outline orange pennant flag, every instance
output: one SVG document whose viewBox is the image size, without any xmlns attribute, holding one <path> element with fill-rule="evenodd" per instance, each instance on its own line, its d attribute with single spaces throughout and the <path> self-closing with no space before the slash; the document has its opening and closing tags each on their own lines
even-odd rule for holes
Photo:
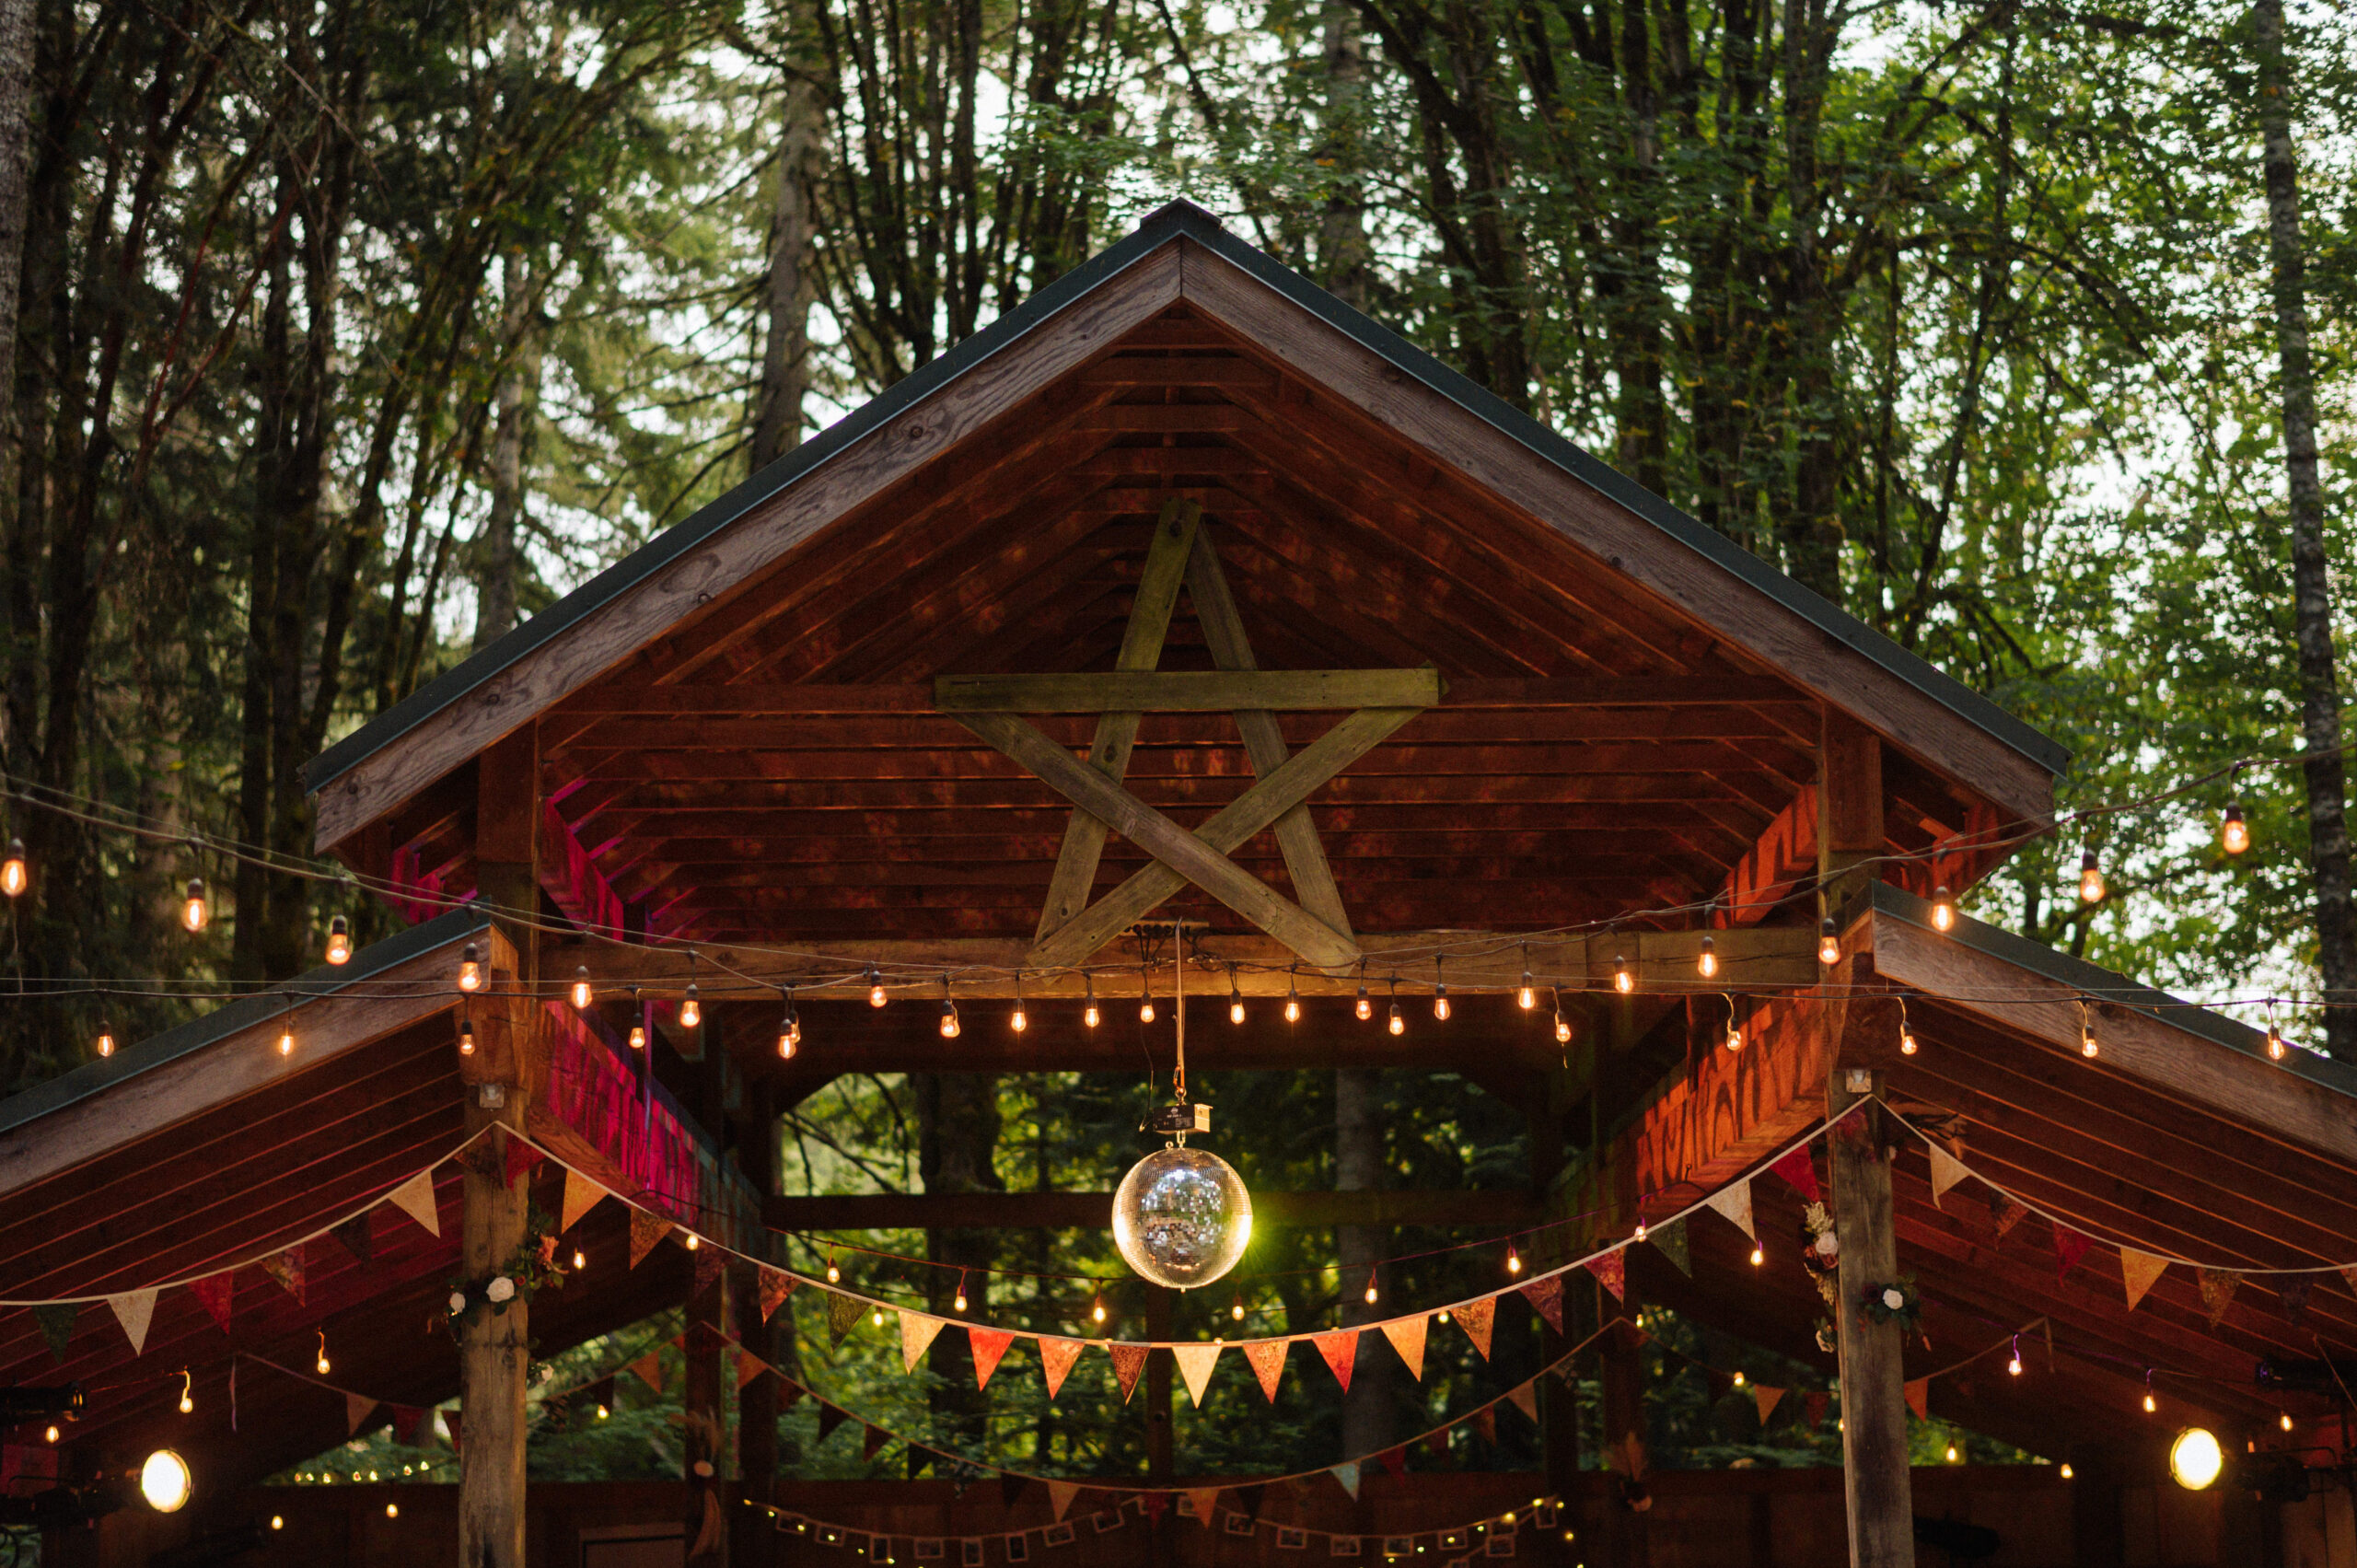
<svg viewBox="0 0 2357 1568">
<path fill-rule="evenodd" d="M 765 1324 L 800 1283 L 798 1278 L 764 1265 L 759 1268 L 759 1289 L 761 1318 Z"/>
<path fill-rule="evenodd" d="M 1785 1388 L 1754 1384 L 1753 1390 L 1759 1423 L 1764 1427 L 1785 1393 Z"/>
<path fill-rule="evenodd" d="M 1428 1330 L 1428 1318 L 1420 1316 L 1387 1321 L 1381 1325 L 1386 1337 L 1417 1380 L 1421 1381 L 1424 1352 Z"/>
<path fill-rule="evenodd" d="M 625 1369 L 636 1376 L 658 1395 L 663 1389 L 663 1373 L 659 1351 L 651 1351 L 645 1354 L 627 1365 Z"/>
<path fill-rule="evenodd" d="M 774 1371 L 770 1365 L 759 1357 L 739 1348 L 737 1354 L 737 1385 L 740 1391 L 761 1376 Z"/>
<path fill-rule="evenodd" d="M 1338 1379 L 1343 1390 L 1348 1392 L 1354 1363 L 1359 1330 L 1352 1329 L 1312 1336 L 1313 1342 Z"/>
<path fill-rule="evenodd" d="M 2124 1285 L 2128 1308 L 2132 1312 L 2168 1266 L 2166 1258 L 2123 1247 L 2121 1252 Z"/>
<path fill-rule="evenodd" d="M 1190 1396 L 1191 1405 L 1198 1408 L 1212 1372 L 1223 1348 L 1222 1343 L 1173 1346 L 1172 1352 Z"/>
<path fill-rule="evenodd" d="M 671 1230 L 671 1225 L 660 1216 L 643 1209 L 633 1207 L 630 1212 L 629 1265 L 634 1269 Z"/>
<path fill-rule="evenodd" d="M 1108 1342 L 1107 1349 L 1112 1360 L 1125 1405 L 1130 1400 L 1149 1354 L 1149 1346 L 1132 1342 Z"/>
<path fill-rule="evenodd" d="M 1454 1313 L 1455 1318 L 1485 1361 L 1490 1358 L 1496 1301 L 1493 1296 L 1462 1304 Z"/>
<path fill-rule="evenodd" d="M 1246 1342 L 1242 1348 L 1246 1358 L 1255 1374 L 1268 1400 L 1273 1403 L 1287 1357 L 1289 1342 L 1283 1340 Z"/>
<path fill-rule="evenodd" d="M 996 1367 L 1015 1337 L 1012 1332 L 970 1326 L 968 1330 L 979 1389 L 986 1388 Z"/>
<path fill-rule="evenodd" d="M 2218 1327 L 2238 1288 L 2242 1277 L 2239 1272 L 2200 1269 L 2196 1272 L 2200 1294 L 2206 1309 L 2208 1325 L 2213 1330 Z"/>
<path fill-rule="evenodd" d="M 559 1231 L 570 1231 L 606 1194 L 605 1190 L 593 1180 L 568 1167 L 565 1170 Z"/>
<path fill-rule="evenodd" d="M 1217 1501 L 1221 1489 L 1217 1487 L 1188 1489 L 1186 1493 L 1191 1511 L 1200 1523 L 1208 1527 L 1213 1524 L 1217 1509 Z"/>
<path fill-rule="evenodd" d="M 1928 1419 L 1927 1411 L 1929 1378 L 1921 1378 L 1904 1383 L 1902 1391 L 1906 1404 L 1919 1419 Z"/>
<path fill-rule="evenodd" d="M 1051 1400 L 1056 1398 L 1068 1373 L 1086 1348 L 1086 1342 L 1074 1339 L 1042 1336 L 1038 1342 L 1048 1394 Z"/>
</svg>

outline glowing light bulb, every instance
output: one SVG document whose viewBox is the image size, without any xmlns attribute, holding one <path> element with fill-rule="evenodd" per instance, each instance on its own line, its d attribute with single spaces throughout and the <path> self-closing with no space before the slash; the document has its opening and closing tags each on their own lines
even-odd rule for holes
<svg viewBox="0 0 2357 1568">
<path fill-rule="evenodd" d="M 945 999 L 941 1005 L 939 1033 L 945 1039 L 957 1039 L 962 1030 L 954 1000 Z"/>
<path fill-rule="evenodd" d="M 2153 1393 L 2148 1390 L 2142 1399 L 2142 1408 L 2146 1413 L 2155 1413 L 2157 1410 L 2156 1399 Z"/>
<path fill-rule="evenodd" d="M 1086 1003 L 1084 1012 L 1084 1022 L 1086 1027 L 1092 1029 L 1097 1028 L 1101 1020 L 1101 1016 L 1099 1007 L 1093 998 Z"/>
<path fill-rule="evenodd" d="M 796 1053 L 801 1039 L 801 1029 L 796 1014 L 789 1002 L 783 1013 L 777 1034 L 777 1053 L 780 1060 L 792 1060 Z"/>
<path fill-rule="evenodd" d="M 1745 1373 L 1739 1369 L 1733 1373 L 1731 1380 L 1733 1388 L 1739 1388 L 1747 1387 L 1747 1377 Z"/>
<path fill-rule="evenodd" d="M 700 1249 L 700 1238 L 696 1232 L 689 1231 L 684 1233 L 684 1245 L 686 1249 L 692 1252 Z"/>
<path fill-rule="evenodd" d="M 888 995 L 878 971 L 873 964 L 866 969 L 865 976 L 868 985 L 868 1000 L 871 1007 L 881 1008 L 887 1005 Z"/>
<path fill-rule="evenodd" d="M 48 1444 L 55 1445 L 60 1439 L 60 1432 L 58 1427 L 53 1423 L 47 1426 L 45 1433 L 45 1439 Z"/>
<path fill-rule="evenodd" d="M 1241 1322 L 1247 1312 L 1239 1293 L 1233 1300 L 1230 1312 L 1231 1319 Z"/>
<path fill-rule="evenodd" d="M 277 1053 L 284 1057 L 291 1056 L 296 1047 L 296 1041 L 290 1025 L 282 1025 L 282 1030 L 276 1041 Z"/>
<path fill-rule="evenodd" d="M 2010 1375 L 2017 1376 L 2022 1374 L 2023 1366 L 2017 1353 L 2009 1359 L 2007 1370 Z"/>
<path fill-rule="evenodd" d="M 2060 1465 L 2058 1473 L 2061 1479 L 2067 1481 L 2073 1480 L 2074 1476 L 2074 1471 L 2072 1466 L 2067 1460 Z"/>
<path fill-rule="evenodd" d="M 1829 916 L 1820 923 L 1818 937 L 1817 954 L 1820 964 L 1828 968 L 1838 964 L 1841 958 L 1839 934 L 1834 922 Z"/>
<path fill-rule="evenodd" d="M 1376 1272 L 1371 1269 L 1368 1282 L 1363 1294 L 1364 1302 L 1371 1306 L 1377 1302 L 1379 1294 Z"/>
<path fill-rule="evenodd" d="M 701 1025 L 702 1014 L 697 984 L 691 981 L 688 985 L 679 1011 L 679 1023 L 683 1028 L 695 1028 Z"/>
<path fill-rule="evenodd" d="M 352 951 L 349 925 L 346 916 L 337 915 L 331 920 L 325 952 L 326 961 L 332 966 L 341 966 L 350 961 Z"/>
<path fill-rule="evenodd" d="M 2270 1020 L 2266 1041 L 2267 1052 L 2271 1060 L 2281 1062 L 2286 1057 L 2288 1048 L 2277 1027 Z"/>
<path fill-rule="evenodd" d="M 182 1393 L 178 1402 L 179 1413 L 189 1414 L 193 1412 L 192 1391 L 192 1377 L 189 1372 L 184 1369 L 183 1376 L 184 1382 Z"/>
<path fill-rule="evenodd" d="M 109 1024 L 103 1018 L 99 1025 L 95 1044 L 96 1052 L 101 1059 L 111 1057 L 116 1048 L 116 1042 Z"/>
<path fill-rule="evenodd" d="M 2220 836 L 2222 848 L 2230 855 L 2240 855 L 2250 848 L 2250 834 L 2241 806 L 2237 803 L 2229 803 L 2222 820 Z"/>
<path fill-rule="evenodd" d="M 1289 989 L 1283 1010 L 1284 1020 L 1289 1024 L 1298 1023 L 1302 1014 L 1301 1003 L 1297 993 L 1289 981 Z"/>
<path fill-rule="evenodd" d="M 1536 990 L 1530 971 L 1526 967 L 1516 994 L 1516 1001 L 1520 1008 L 1527 1011 L 1536 1009 Z"/>
<path fill-rule="evenodd" d="M 270 1528 L 274 1531 L 284 1530 L 284 1519 L 282 1515 L 273 1515 L 270 1521 Z"/>
<path fill-rule="evenodd" d="M 574 1270 L 577 1272 L 586 1270 L 586 1253 L 581 1248 L 577 1247 L 574 1250 L 572 1256 L 572 1265 Z"/>
<path fill-rule="evenodd" d="M 2084 1058 L 2092 1059 L 2099 1054 L 2099 1046 L 2089 1024 L 2083 1022 L 2082 1035 L 2080 1048 Z"/>
<path fill-rule="evenodd" d="M 1142 998 L 1139 1008 L 1139 1018 L 1142 1023 L 1150 1024 L 1155 1021 L 1156 1015 L 1155 1005 L 1151 996 Z"/>
<path fill-rule="evenodd" d="M 204 882 L 200 878 L 192 878 L 186 886 L 180 913 L 180 922 L 187 932 L 192 935 L 203 932 L 209 919 L 209 907 Z"/>
<path fill-rule="evenodd" d="M 476 1039 L 470 1019 L 461 1019 L 458 1040 L 458 1050 L 460 1056 L 472 1056 L 476 1051 Z M 634 1028 L 633 1044 L 636 1045 L 643 1042 L 636 1037 L 641 1033 Z"/>
<path fill-rule="evenodd" d="M 1573 1037 L 1572 1028 L 1561 1009 L 1559 1002 L 1554 1014 L 1554 1034 L 1559 1044 L 1568 1044 Z"/>
<path fill-rule="evenodd" d="M 1945 1458 L 1947 1462 L 1952 1463 L 1961 1462 L 1957 1447 L 1951 1442 L 1945 1448 Z"/>
<path fill-rule="evenodd" d="M 2102 901 L 2106 894 L 2106 885 L 2095 847 L 2090 843 L 2084 850 L 2080 867 L 2079 896 L 2084 903 L 2093 904 Z"/>
<path fill-rule="evenodd" d="M 1020 1033 L 1028 1029 L 1028 1015 L 1021 1002 L 1017 999 L 1010 1017 L 1010 1026 L 1014 1032 Z"/>
<path fill-rule="evenodd" d="M 826 1276 L 830 1283 L 841 1283 L 841 1271 L 830 1254 L 826 1272 Z"/>
<path fill-rule="evenodd" d="M 1231 1025 L 1242 1025 L 1246 1018 L 1246 1010 L 1240 993 L 1232 988 L 1231 997 L 1228 1009 L 1228 1018 Z"/>
<path fill-rule="evenodd" d="M 1357 991 L 1354 1008 L 1356 1018 L 1364 1022 L 1373 1016 L 1372 1002 L 1366 986 L 1363 981 Z"/>
<path fill-rule="evenodd" d="M 1522 1271 L 1523 1263 L 1516 1250 L 1510 1242 L 1505 1262 L 1505 1271 L 1511 1275 L 1518 1275 Z"/>
<path fill-rule="evenodd" d="M 1736 1018 L 1731 1014 L 1728 1021 L 1725 1037 L 1725 1048 L 1731 1051 L 1741 1051 L 1746 1042 L 1743 1031 Z"/>
<path fill-rule="evenodd" d="M 645 1049 L 647 1042 L 646 1031 L 643 1024 L 633 1024 L 629 1031 L 627 1041 L 629 1048 L 634 1051 Z"/>
<path fill-rule="evenodd" d="M 331 1369 L 331 1365 L 325 1346 L 323 1329 L 319 1334 L 319 1348 L 315 1365 L 317 1372 L 321 1375 L 327 1375 Z"/>
<path fill-rule="evenodd" d="M 1701 937 L 1698 955 L 1697 965 L 1699 975 L 1705 980 L 1715 978 L 1719 970 L 1719 961 L 1716 954 L 1713 937 L 1707 934 Z"/>
<path fill-rule="evenodd" d="M 1635 1225 L 1633 1236 L 1636 1241 L 1643 1242 L 1646 1240 L 1649 1233 L 1647 1225 L 1641 1219 Z"/>
<path fill-rule="evenodd" d="M 1396 1037 L 1404 1033 L 1404 1019 L 1399 1005 L 1395 1001 L 1389 1004 L 1387 1017 L 1387 1031 Z"/>
<path fill-rule="evenodd" d="M 968 1299 L 964 1286 L 964 1276 L 961 1272 L 960 1280 L 956 1291 L 953 1302 L 953 1310 L 963 1314 L 968 1308 Z"/>
<path fill-rule="evenodd" d="M 478 947 L 472 943 L 463 948 L 457 979 L 458 989 L 467 993 L 475 993 L 482 987 L 483 974 Z"/>
<path fill-rule="evenodd" d="M 1749 1260 L 1752 1266 L 1759 1267 L 1764 1264 L 1764 1249 L 1756 1242 L 1749 1254 Z"/>
<path fill-rule="evenodd" d="M 1617 992 L 1623 994 L 1632 993 L 1635 988 L 1634 976 L 1625 957 L 1616 956 L 1614 978 L 1614 985 Z"/>
<path fill-rule="evenodd" d="M 601 1403 L 597 1408 L 597 1418 L 600 1420 L 610 1419 L 610 1411 L 609 1405 Z"/>
<path fill-rule="evenodd" d="M 2293 1420 L 2287 1411 L 2279 1414 L 2280 1429 L 2286 1433 L 2293 1432 L 2294 1426 Z"/>
<path fill-rule="evenodd" d="M 21 895 L 29 884 L 29 870 L 25 849 L 21 839 L 12 837 L 7 843 L 5 859 L 0 859 L 0 892 L 12 899 Z"/>
<path fill-rule="evenodd" d="M 1433 1005 L 1433 1013 L 1435 1020 L 1446 1021 L 1451 1016 L 1452 1010 L 1445 982 L 1436 984 Z"/>
</svg>

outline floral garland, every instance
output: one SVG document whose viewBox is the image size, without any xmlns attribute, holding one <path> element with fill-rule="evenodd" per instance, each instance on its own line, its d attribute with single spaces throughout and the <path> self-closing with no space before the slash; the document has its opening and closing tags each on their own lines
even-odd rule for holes
<svg viewBox="0 0 2357 1568">
<path fill-rule="evenodd" d="M 517 1299 L 528 1303 L 542 1286 L 562 1283 L 567 1272 L 555 1262 L 556 1234 L 552 1217 L 535 1204 L 528 1207 L 524 1236 L 510 1257 L 486 1279 L 473 1281 L 461 1274 L 449 1277 L 447 1328 L 456 1341 L 462 1329 L 480 1320 L 486 1314 L 504 1315 Z"/>
</svg>

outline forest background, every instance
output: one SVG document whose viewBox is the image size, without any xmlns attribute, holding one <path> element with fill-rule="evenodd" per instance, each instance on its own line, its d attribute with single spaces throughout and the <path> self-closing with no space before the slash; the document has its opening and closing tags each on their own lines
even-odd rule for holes
<svg viewBox="0 0 2357 1568">
<path fill-rule="evenodd" d="M 2357 319 L 2357 19 L 2326 5 L 2135 0 L 2094 8 L 2007 0 L 13 0 L 0 6 L 0 765 L 35 876 L 6 911 L 0 1087 L 16 1088 L 83 1061 L 101 1016 L 126 1040 L 309 966 L 333 914 L 375 935 L 388 917 L 343 887 L 312 878 L 301 762 L 542 604 L 1019 302 L 1174 194 L 1202 202 L 1249 238 L 2073 748 L 2065 807 L 2185 790 L 2164 806 L 2091 821 L 2110 882 L 2098 904 L 2074 897 L 2081 831 L 2027 845 L 1972 901 L 1979 915 L 2203 999 L 2282 999 L 2287 1034 L 2357 1058 L 2357 930 L 2351 918 L 2336 644 L 2345 647 Z M 1517 1180 L 1519 1130 L 1453 1078 L 1356 1087 L 1386 1166 L 1442 1185 Z M 847 1086 L 792 1136 L 827 1144 L 810 1180 L 911 1188 L 942 1179 L 941 1083 Z M 1128 1108 L 1010 1079 L 983 1105 L 979 1180 L 1099 1185 Z M 1336 1084 L 1301 1074 L 1244 1142 L 1305 1187 L 1334 1179 Z M 189 876 L 212 884 L 223 916 L 193 943 L 174 920 Z M 2215 834 L 2230 797 L 2248 811 L 2257 846 L 2229 861 Z M 1331 1274 L 1284 1309 L 1332 1312 Z M 235 859 L 175 834 L 258 847 Z M 2296 762 L 2214 775 L 2254 755 Z"/>
</svg>

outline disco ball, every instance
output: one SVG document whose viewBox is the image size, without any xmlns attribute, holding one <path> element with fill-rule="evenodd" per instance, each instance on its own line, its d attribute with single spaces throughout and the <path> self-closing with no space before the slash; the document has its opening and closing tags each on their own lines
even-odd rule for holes
<svg viewBox="0 0 2357 1568">
<path fill-rule="evenodd" d="M 1116 1244 L 1123 1259 L 1140 1275 L 1155 1283 L 1182 1290 L 1206 1285 L 1225 1275 L 1238 1260 L 1251 1237 L 1251 1200 L 1240 1178 L 1225 1161 L 1202 1150 L 1173 1145 L 1145 1156 L 1126 1174 L 1113 1199 L 1113 1226 Z"/>
</svg>

